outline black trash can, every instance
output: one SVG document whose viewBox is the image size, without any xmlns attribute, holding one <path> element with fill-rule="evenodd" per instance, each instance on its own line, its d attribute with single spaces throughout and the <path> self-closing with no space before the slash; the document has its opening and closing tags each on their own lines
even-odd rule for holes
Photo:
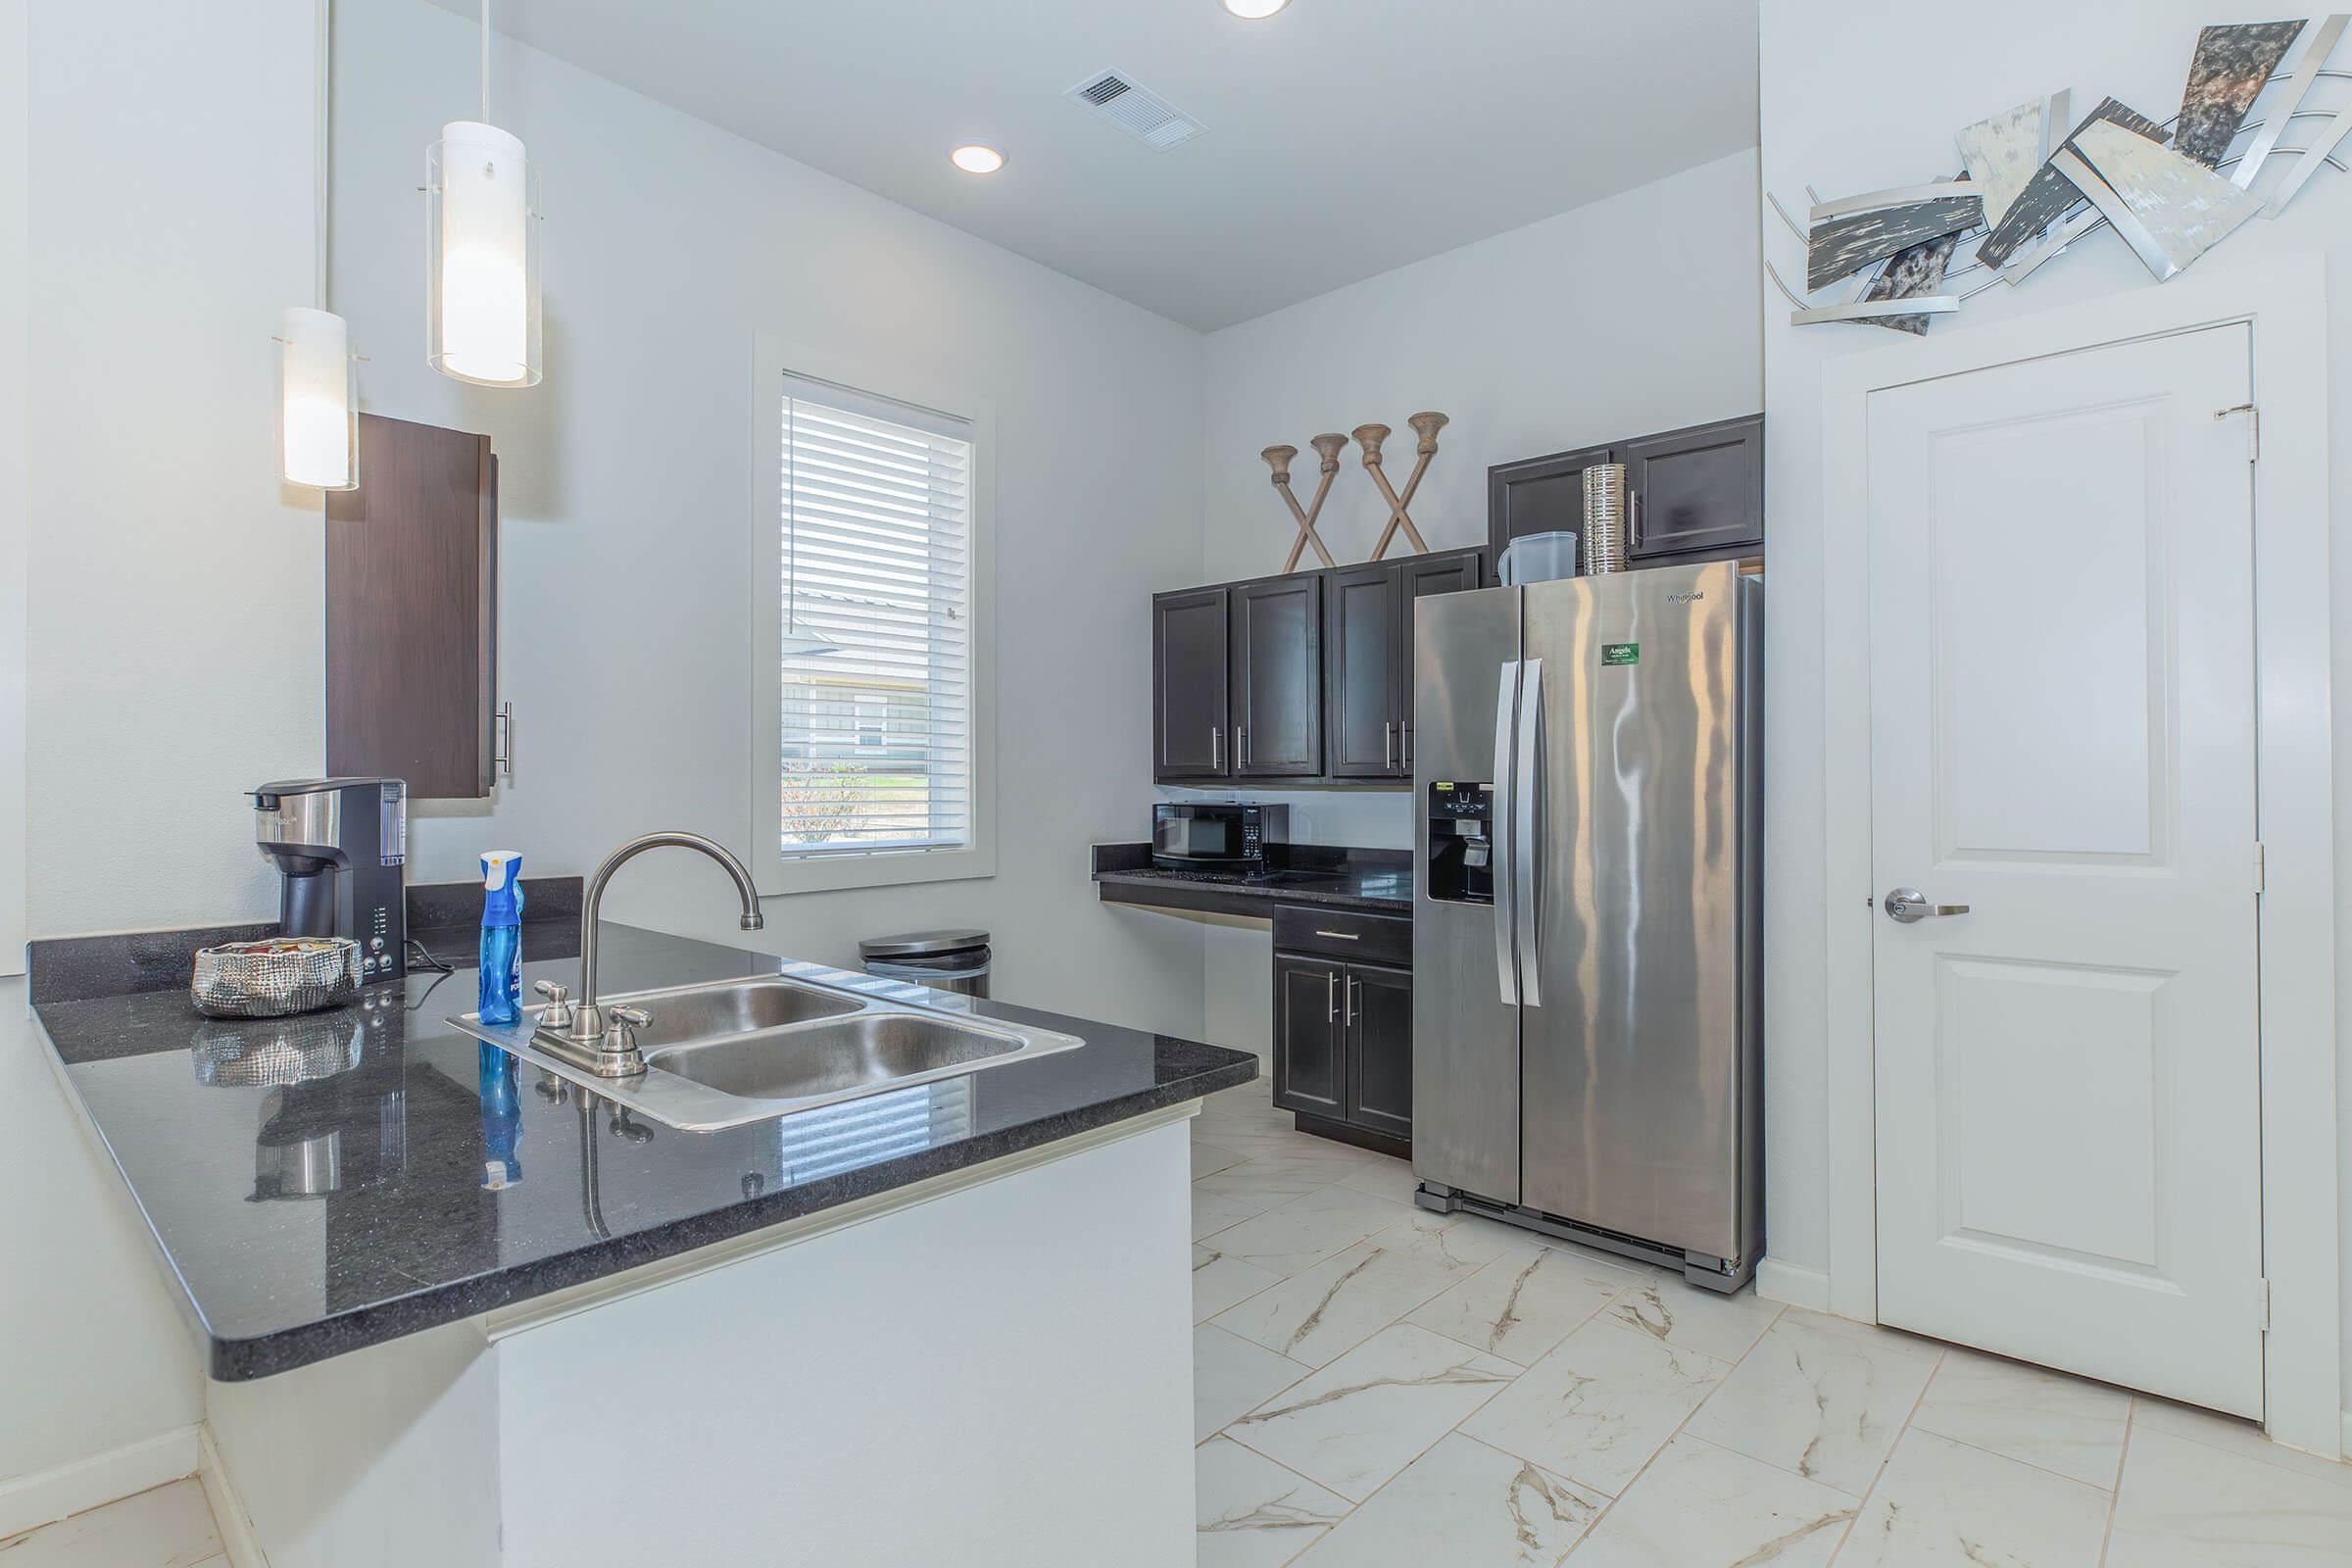
<svg viewBox="0 0 2352 1568">
<path fill-rule="evenodd" d="M 989 978 L 993 957 L 988 930 L 967 928 L 927 931 L 867 939 L 858 944 L 862 967 L 869 974 L 907 981 L 981 998 L 990 995 Z"/>
</svg>

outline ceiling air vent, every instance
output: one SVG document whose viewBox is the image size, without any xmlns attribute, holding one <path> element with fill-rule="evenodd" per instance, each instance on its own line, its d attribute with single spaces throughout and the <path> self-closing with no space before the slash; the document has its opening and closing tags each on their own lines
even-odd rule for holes
<svg viewBox="0 0 2352 1568">
<path fill-rule="evenodd" d="M 1067 93 L 1102 118 L 1155 151 L 1166 151 L 1200 134 L 1205 127 L 1179 113 L 1152 92 L 1135 83 L 1125 73 L 1105 71 L 1091 75 Z"/>
</svg>

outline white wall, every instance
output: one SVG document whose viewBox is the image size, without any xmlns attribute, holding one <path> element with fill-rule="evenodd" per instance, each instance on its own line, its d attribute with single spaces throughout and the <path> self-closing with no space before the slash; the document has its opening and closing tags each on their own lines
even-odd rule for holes
<svg viewBox="0 0 2352 1568">
<path fill-rule="evenodd" d="M 29 21 L 26 0 L 0 0 L 0 975 L 23 972 L 24 932 L 24 652 L 25 397 L 28 319 L 26 178 L 28 166 L 27 49 Z"/>
<path fill-rule="evenodd" d="M 2119 27 L 2114 7 L 1989 0 L 1957 28 L 1943 16 L 1889 10 L 1855 27 L 1850 9 L 1820 0 L 1773 0 L 1763 8 L 1760 69 L 1763 185 L 1798 213 L 1808 182 L 1826 195 L 1880 188 L 1948 172 L 1954 167 L 1953 128 L 2066 85 L 2083 110 L 2110 93 L 2160 120 L 2175 112 L 2197 30 L 2217 15 L 2198 0 L 2144 0 Z M 1836 355 L 1886 345 L 1890 333 L 1852 325 L 1792 327 L 1777 292 L 1765 313 L 1767 465 L 1774 609 L 1768 627 L 1768 971 L 1770 1253 L 1801 1268 L 1829 1267 L 1822 1037 L 1823 935 L 1822 677 L 1824 658 L 1861 636 L 1842 607 L 1824 607 L 1817 522 L 1822 495 L 1820 368 Z M 2325 251 L 2334 302 L 2328 333 L 2331 359 L 2352 364 L 2352 183 L 2325 170 L 2277 222 L 2255 221 L 2198 265 L 2199 271 L 2284 250 Z M 2115 235 L 2102 232 L 2040 270 L 2025 287 L 1988 292 L 1932 331 L 1965 330 L 1966 321 L 2065 308 L 2070 302 L 2155 285 Z M 2338 890 L 2352 892 L 2352 553 L 2339 552 L 2334 566 Z M 1792 281 L 1801 270 L 1801 249 L 1774 215 L 1764 212 L 1765 252 Z M 2330 411 L 2334 471 L 2352 473 L 2352 398 L 2338 390 Z M 2352 907 L 2338 906 L 2339 1024 L 2352 1022 L 2340 990 L 2352 948 Z M 2341 1126 L 2352 1127 L 2352 1050 L 2339 1077 Z M 2332 522 L 2339 535 L 2352 514 L 2339 498 Z M 2347 1146 L 2344 1191 L 2352 1196 L 2352 1146 Z M 1872 889 L 1839 888 L 1837 897 L 1864 898 Z"/>
<path fill-rule="evenodd" d="M 31 924 L 39 932 L 171 923 L 258 910 L 270 895 L 236 791 L 268 777 L 315 770 L 319 757 L 319 557 L 314 500 L 279 491 L 272 408 L 278 311 L 310 297 L 310 0 L 258 0 L 235 7 L 16 1 L 0 9 L 0 27 L 30 34 L 28 51 L 0 45 L 0 73 L 30 66 L 22 95 L 0 77 L 0 101 L 28 116 L 0 134 L 0 205 L 28 219 L 29 361 L 41 373 L 22 419 L 0 406 L 0 428 L 24 433 L 28 617 L 23 624 L 28 767 L 16 781 L 6 701 L 17 632 L 0 655 L 0 840 L 28 831 Z M 12 1115 L 0 1152 L 0 1486 L 183 1428 L 201 1413 L 197 1361 L 132 1211 L 53 1081 L 18 986 L 0 994 L 0 1099 Z M 0 225 L 0 288 L 16 306 L 7 234 Z M 10 172 L 25 168 L 20 125 L 36 126 L 24 195 Z M 28 783 L 29 815 L 9 817 Z"/>
<path fill-rule="evenodd" d="M 191 1425 L 202 1415 L 202 1382 L 192 1338 L 165 1293 L 161 1268 L 113 1169 L 57 1084 L 48 1047 L 32 1020 L 23 980 L 0 980 L 0 1103 L 8 1106 L 8 1135 L 0 1140 L 0 1535 L 33 1521 L 20 1511 L 51 1497 L 69 1498 L 62 1506 L 86 1506 L 105 1497 L 75 1496 L 73 1484 L 10 1485 Z M 133 1481 L 134 1490 L 170 1478 L 146 1474 Z"/>
<path fill-rule="evenodd" d="M 1202 468 L 1206 485 L 1200 576 L 1158 586 L 1264 575 L 1279 568 L 1295 531 L 1258 452 L 1272 443 L 1298 446 L 1293 484 L 1303 505 L 1319 478 L 1310 436 L 1376 421 L 1393 427 L 1383 464 L 1400 489 L 1414 461 L 1410 414 L 1435 409 L 1451 416 L 1410 514 L 1433 550 L 1484 544 L 1489 466 L 1601 441 L 1754 413 L 1761 405 L 1755 153 L 1745 151 L 1608 199 L 1364 281 L 1208 336 Z M 1270 1035 L 1269 937 L 1262 927 L 1210 926 L 1204 986 L 1207 1039 L 1263 1054 Z M 1413 841 L 1408 791 L 1217 792 L 1292 804 L 1295 838 L 1322 844 L 1407 849 Z M 1368 559 L 1389 513 L 1350 443 L 1317 527 L 1339 562 Z"/>
<path fill-rule="evenodd" d="M 477 112 L 474 24 L 419 0 L 346 0 L 338 7 L 334 301 L 353 325 L 367 409 L 491 434 L 502 465 L 502 693 L 515 704 L 515 773 L 488 811 L 430 807 L 413 823 L 414 880 L 465 877 L 487 847 L 521 849 L 529 873 L 581 873 L 622 839 L 656 827 L 690 827 L 746 852 L 752 824 L 750 372 L 754 333 L 978 388 L 996 404 L 1000 873 L 992 879 L 772 899 L 758 938 L 736 931 L 734 897 L 715 868 L 681 855 L 649 856 L 615 880 L 609 913 L 816 960 L 852 961 L 858 936 L 970 922 L 996 933 L 999 996 L 1190 1034 L 1200 1027 L 1198 944 L 1166 943 L 1147 916 L 1096 903 L 1087 876 L 1091 841 L 1141 836 L 1150 798 L 1147 593 L 1198 571 L 1200 336 L 1183 327 L 519 45 L 495 41 L 491 117 L 525 139 L 544 180 L 545 383 L 529 392 L 470 388 L 430 372 L 422 358 L 424 150 L 443 122 Z M 243 832 L 229 800 L 222 829 Z"/>
<path fill-rule="evenodd" d="M 238 793 L 263 780 L 317 771 L 321 755 L 319 534 L 316 493 L 280 489 L 274 411 L 279 312 L 312 298 L 312 7 L 307 0 L 257 0 L 225 8 L 131 0 L 99 6 L 34 0 L 32 15 L 30 215 L 31 362 L 42 369 L 29 409 L 27 693 L 28 892 L 32 934 L 160 926 L 274 911 L 274 895 Z"/>
</svg>

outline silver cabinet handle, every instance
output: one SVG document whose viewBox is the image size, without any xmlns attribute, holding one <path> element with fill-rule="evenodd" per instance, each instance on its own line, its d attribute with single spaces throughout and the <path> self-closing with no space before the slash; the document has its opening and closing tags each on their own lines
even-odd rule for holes
<svg viewBox="0 0 2352 1568">
<path fill-rule="evenodd" d="M 1413 725 L 1410 720 L 1403 720 L 1398 723 L 1399 745 L 1399 755 L 1398 765 L 1400 769 L 1409 768 L 1412 761 L 1412 743 Z"/>
<path fill-rule="evenodd" d="M 1337 987 L 1338 977 L 1337 970 L 1326 970 L 1327 991 L 1327 1022 L 1337 1021 L 1338 1016 Z"/>
<path fill-rule="evenodd" d="M 1222 771 L 1221 749 L 1221 726 L 1211 726 L 1211 772 Z"/>
<path fill-rule="evenodd" d="M 1319 937 L 1355 942 L 1360 940 L 1359 934 L 1316 929 L 1313 934 Z"/>
<path fill-rule="evenodd" d="M 1493 910 L 1499 998 L 1506 1006 L 1519 1004 L 1518 975 L 1511 949 L 1514 894 L 1511 852 L 1515 829 L 1512 820 L 1510 770 L 1513 757 L 1512 733 L 1518 691 L 1520 663 L 1510 661 L 1499 666 L 1490 810 L 1494 890 Z"/>
<path fill-rule="evenodd" d="M 1394 768 L 1396 764 L 1394 758 L 1396 737 L 1395 732 L 1396 724 L 1392 721 L 1384 721 L 1384 769 Z"/>
<path fill-rule="evenodd" d="M 493 767 L 495 772 L 509 779 L 513 778 L 513 703 L 509 701 L 501 704 L 500 710 L 493 715 L 494 725 Z"/>
<path fill-rule="evenodd" d="M 1346 1016 L 1343 1023 L 1351 1028 L 1357 1017 L 1356 988 L 1358 984 L 1357 978 L 1351 975 L 1345 980 L 1345 994 L 1347 1004 Z"/>
<path fill-rule="evenodd" d="M 1899 923 L 1914 923 L 1925 918 L 1962 915 L 1970 912 L 1970 906 L 1963 904 L 1932 905 L 1920 891 L 1907 887 L 1896 887 L 1885 896 L 1883 906 L 1887 916 Z"/>
</svg>

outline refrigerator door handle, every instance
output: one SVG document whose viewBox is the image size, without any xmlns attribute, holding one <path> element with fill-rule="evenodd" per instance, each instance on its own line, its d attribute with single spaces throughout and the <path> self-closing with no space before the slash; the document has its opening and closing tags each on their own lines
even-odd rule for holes
<svg viewBox="0 0 2352 1568">
<path fill-rule="evenodd" d="M 1494 920 L 1499 998 L 1509 1006 L 1519 1003 L 1519 986 L 1512 946 L 1515 888 L 1512 854 L 1516 832 L 1511 813 L 1511 779 L 1513 727 L 1521 665 L 1515 661 L 1500 664 L 1495 721 L 1490 831 L 1494 841 Z"/>
<path fill-rule="evenodd" d="M 1543 660 L 1527 660 L 1521 667 L 1515 766 L 1510 805 L 1516 814 L 1512 826 L 1514 915 L 1522 1006 L 1541 1007 L 1539 969 L 1542 881 L 1539 875 L 1537 814 L 1543 781 L 1542 686 Z"/>
</svg>

